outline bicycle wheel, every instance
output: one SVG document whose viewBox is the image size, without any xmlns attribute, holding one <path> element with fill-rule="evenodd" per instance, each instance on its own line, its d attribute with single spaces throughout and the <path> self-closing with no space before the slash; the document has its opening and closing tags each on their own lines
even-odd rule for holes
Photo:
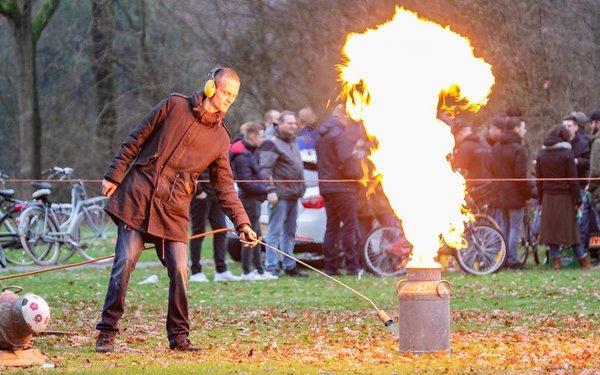
<svg viewBox="0 0 600 375">
<path fill-rule="evenodd" d="M 495 272 L 501 268 L 504 263 L 506 256 L 506 243 L 502 233 L 495 228 L 485 225 L 474 225 L 467 228 L 465 237 L 468 243 L 467 247 L 456 251 L 456 257 L 462 269 L 469 273 L 476 275 L 483 275 Z"/>
<path fill-rule="evenodd" d="M 406 272 L 406 263 L 408 263 L 410 253 L 412 248 L 399 228 L 395 227 L 382 227 L 372 230 L 367 239 L 363 248 L 362 257 L 367 270 L 379 276 L 396 276 Z"/>
<path fill-rule="evenodd" d="M 87 260 L 114 254 L 117 235 L 117 227 L 107 213 L 100 206 L 90 206 L 83 209 L 77 216 L 75 228 L 73 235 L 73 240 L 81 245 L 77 249 L 81 255 Z M 111 261 L 109 259 L 104 261 Z"/>
<path fill-rule="evenodd" d="M 474 214 L 475 219 L 474 222 L 475 225 L 486 225 L 494 228 L 500 231 L 502 230 L 496 220 L 492 217 L 486 214 L 482 214 L 476 213 L 478 214 Z"/>
<path fill-rule="evenodd" d="M 23 211 L 19 217 L 19 234 L 22 246 L 25 251 L 33 260 L 37 264 L 43 266 L 53 265 L 57 262 L 60 252 L 60 238 L 53 234 L 58 233 L 58 227 L 51 216 L 47 215 L 42 207 L 38 206 L 32 206 Z"/>
<path fill-rule="evenodd" d="M 25 252 L 21 244 L 18 232 L 18 227 L 13 216 L 7 216 L 6 218 L 0 227 L 0 232 L 4 237 L 1 245 L 3 249 L 4 255 L 8 263 L 21 266 L 30 265 L 34 264 L 32 257 Z"/>
</svg>

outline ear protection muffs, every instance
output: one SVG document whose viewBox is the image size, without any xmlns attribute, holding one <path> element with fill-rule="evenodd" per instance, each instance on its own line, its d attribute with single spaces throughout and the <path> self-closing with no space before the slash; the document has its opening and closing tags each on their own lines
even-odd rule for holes
<svg viewBox="0 0 600 375">
<path fill-rule="evenodd" d="M 224 68 L 220 67 L 216 67 L 211 70 L 208 75 L 209 77 L 204 86 L 203 92 L 204 94 L 207 98 L 211 98 L 215 95 L 216 91 L 216 84 L 215 77 L 218 72 Z"/>
</svg>

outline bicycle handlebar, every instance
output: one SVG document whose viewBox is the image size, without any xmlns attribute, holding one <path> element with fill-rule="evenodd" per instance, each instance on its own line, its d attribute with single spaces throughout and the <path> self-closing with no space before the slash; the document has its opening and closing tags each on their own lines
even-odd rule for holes
<svg viewBox="0 0 600 375">
<path fill-rule="evenodd" d="M 46 170 L 42 172 L 43 175 L 47 175 L 47 179 L 51 179 L 55 178 L 60 175 L 59 180 L 64 180 L 68 178 L 73 178 L 74 176 L 73 175 L 74 169 L 70 167 L 59 167 L 55 166 L 55 167 Z"/>
</svg>

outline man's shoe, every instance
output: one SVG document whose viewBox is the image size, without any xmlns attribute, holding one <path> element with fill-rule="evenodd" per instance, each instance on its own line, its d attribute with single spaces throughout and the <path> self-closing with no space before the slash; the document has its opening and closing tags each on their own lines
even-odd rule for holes
<svg viewBox="0 0 600 375">
<path fill-rule="evenodd" d="M 560 270 L 561 268 L 561 258 L 559 257 L 557 258 L 553 258 L 552 261 L 552 269 L 555 270 Z"/>
<path fill-rule="evenodd" d="M 230 272 L 232 271 L 226 271 L 219 273 L 215 273 L 214 280 L 215 282 L 224 281 L 238 281 L 242 280 L 240 277 L 235 275 Z"/>
<path fill-rule="evenodd" d="M 275 275 L 268 271 L 263 271 L 263 273 L 261 274 L 259 274 L 263 280 L 275 280 L 279 279 L 279 277 Z"/>
<path fill-rule="evenodd" d="M 285 270 L 285 274 L 289 276 L 296 277 L 308 277 L 308 275 L 306 272 L 302 271 L 297 267 L 295 267 L 289 270 Z"/>
<path fill-rule="evenodd" d="M 95 346 L 95 351 L 98 353 L 107 353 L 114 352 L 115 344 L 115 337 L 116 335 L 112 333 L 100 332 L 97 339 Z"/>
<path fill-rule="evenodd" d="M 189 280 L 191 282 L 209 282 L 209 280 L 203 272 L 201 272 L 192 275 Z"/>
<path fill-rule="evenodd" d="M 240 276 L 241 281 L 259 281 L 263 280 L 261 276 L 256 272 L 255 271 L 253 272 L 245 273 Z"/>
<path fill-rule="evenodd" d="M 583 257 L 578 259 L 580 268 L 583 269 L 590 269 L 591 267 L 590 263 L 587 257 Z"/>
<path fill-rule="evenodd" d="M 179 339 L 175 345 L 170 345 L 170 349 L 172 350 L 183 351 L 198 351 L 202 350 L 200 348 L 195 346 L 191 343 L 189 339 L 185 338 L 185 339 L 180 340 Z"/>
</svg>

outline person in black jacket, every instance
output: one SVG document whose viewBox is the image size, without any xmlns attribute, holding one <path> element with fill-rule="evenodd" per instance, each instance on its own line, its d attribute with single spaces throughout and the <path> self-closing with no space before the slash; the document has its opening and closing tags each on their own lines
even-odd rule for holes
<svg viewBox="0 0 600 375">
<path fill-rule="evenodd" d="M 577 177 L 581 178 L 579 185 L 581 190 L 585 189 L 587 182 L 585 179 L 589 177 L 590 156 L 591 152 L 590 147 L 590 141 L 588 137 L 579 126 L 577 118 L 574 115 L 570 114 L 563 118 L 562 125 L 565 127 L 569 134 L 569 142 L 572 146 L 572 150 L 575 157 L 575 161 L 577 168 Z"/>
<path fill-rule="evenodd" d="M 476 134 L 472 132 L 472 127 L 469 123 L 458 120 L 453 123 L 452 131 L 455 136 L 456 144 L 453 155 L 453 164 L 454 168 L 459 170 L 464 177 L 468 179 L 488 179 L 492 177 L 492 160 L 491 147 Z M 491 186 L 491 182 L 487 181 L 467 181 L 467 190 L 474 200 L 479 204 L 488 203 Z"/>
<path fill-rule="evenodd" d="M 584 249 L 578 246 L 580 239 L 579 231 L 577 227 L 576 213 L 581 201 L 580 190 L 577 181 L 553 180 L 546 181 L 538 180 L 537 185 L 538 192 L 542 205 L 540 242 L 549 246 L 553 269 L 560 270 L 561 263 L 559 246 L 572 246 L 582 268 L 590 268 Z M 538 154 L 536 166 L 536 176 L 540 179 L 554 179 L 575 178 L 577 174 L 575 159 L 569 139 L 569 131 L 562 125 L 556 125 L 549 133 L 544 141 L 544 145 Z"/>
<path fill-rule="evenodd" d="M 225 215 L 218 202 L 218 199 L 212 185 L 208 182 L 198 182 L 195 195 L 190 204 L 190 214 L 192 235 L 206 232 L 206 221 L 210 223 L 211 228 L 217 229 L 226 227 Z M 216 271 L 213 281 L 238 281 L 239 277 L 229 272 L 225 261 L 226 251 L 226 233 L 218 233 L 213 236 L 213 258 L 215 263 Z M 191 260 L 191 271 L 190 282 L 208 282 L 209 280 L 202 271 L 201 260 L 201 253 L 203 237 L 190 240 L 189 245 Z M 204 181 L 209 181 L 209 171 L 205 171 L 200 175 L 199 180 Z"/>
<path fill-rule="evenodd" d="M 319 183 L 320 193 L 324 199 L 327 218 L 326 230 L 324 242 L 325 264 L 325 272 L 331 275 L 339 275 L 340 260 L 336 250 L 336 245 L 341 241 L 347 274 L 353 275 L 358 273 L 360 267 L 356 252 L 358 227 L 357 214 L 357 204 L 358 182 L 323 182 Z M 333 115 L 328 118 L 319 126 L 319 136 L 316 143 L 317 165 L 319 180 L 328 180 L 359 179 L 363 176 L 359 160 L 354 153 L 356 144 L 360 138 L 359 126 L 346 116 L 344 107 L 340 105 L 334 109 Z"/>
<path fill-rule="evenodd" d="M 260 237 L 260 205 L 275 188 L 264 182 L 267 178 L 260 170 L 258 151 L 265 139 L 263 126 L 256 122 L 250 122 L 242 125 L 244 132 L 243 138 L 230 145 L 230 160 L 234 177 L 238 181 L 239 197 L 248 215 L 252 227 Z M 243 272 L 241 279 L 246 281 L 271 280 L 279 278 L 264 269 L 261 262 L 259 245 L 248 249 L 242 249 L 241 259 Z M 251 271 L 254 264 L 255 270 Z M 255 182 L 251 180 L 263 180 Z"/>
<path fill-rule="evenodd" d="M 518 258 L 518 249 L 520 237 L 520 231 L 523 221 L 524 209 L 528 200 L 534 196 L 534 185 L 526 181 L 501 181 L 495 183 L 495 205 L 500 211 L 501 223 L 508 245 L 506 268 L 523 268 Z M 504 129 L 497 144 L 492 148 L 492 172 L 494 178 L 507 179 L 513 178 L 522 179 L 527 178 L 528 162 L 527 150 L 521 143 L 526 133 L 526 125 L 520 118 L 511 117 L 506 120 Z"/>
</svg>

